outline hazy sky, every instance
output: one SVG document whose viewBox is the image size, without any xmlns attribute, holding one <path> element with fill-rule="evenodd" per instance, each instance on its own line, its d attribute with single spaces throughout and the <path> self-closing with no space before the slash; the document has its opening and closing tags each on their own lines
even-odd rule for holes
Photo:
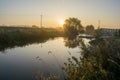
<svg viewBox="0 0 120 80">
<path fill-rule="evenodd" d="M 60 20 L 64 20 L 67 18 L 71 17 L 75 17 L 80 19 L 83 26 L 90 25 L 88 24 L 93 24 L 96 28 L 98 25 L 98 20 L 102 21 L 101 22 L 101 27 L 109 27 L 120 28 L 120 0 L 0 0 L 0 25 L 4 25 L 2 24 L 9 25 L 32 25 L 34 24 L 39 26 L 40 24 L 40 15 L 42 12 L 43 16 L 43 25 L 49 27 L 54 27 L 61 26 L 59 23 Z"/>
</svg>

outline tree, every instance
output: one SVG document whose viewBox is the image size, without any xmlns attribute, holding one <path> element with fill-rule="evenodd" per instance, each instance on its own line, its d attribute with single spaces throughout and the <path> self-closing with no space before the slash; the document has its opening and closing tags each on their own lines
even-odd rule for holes
<svg viewBox="0 0 120 80">
<path fill-rule="evenodd" d="M 120 28 L 118 34 L 120 37 Z"/>
<path fill-rule="evenodd" d="M 32 28 L 40 28 L 38 26 L 34 25 L 32 25 Z"/>
<path fill-rule="evenodd" d="M 83 26 L 81 25 L 81 21 L 77 18 L 70 18 L 65 20 L 65 24 L 63 25 L 64 31 L 67 36 L 73 36 L 78 35 L 78 34 L 83 32 Z"/>
<path fill-rule="evenodd" d="M 94 34 L 94 30 L 95 32 L 94 27 L 93 25 L 92 25 L 87 25 L 86 28 L 86 34 Z"/>
</svg>

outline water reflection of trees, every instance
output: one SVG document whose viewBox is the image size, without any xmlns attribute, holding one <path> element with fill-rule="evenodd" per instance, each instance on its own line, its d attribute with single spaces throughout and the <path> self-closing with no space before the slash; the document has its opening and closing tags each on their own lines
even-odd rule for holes
<svg viewBox="0 0 120 80">
<path fill-rule="evenodd" d="M 70 48 L 74 48 L 78 46 L 79 46 L 79 44 L 81 39 L 74 37 L 67 37 L 69 38 L 65 38 L 64 43 L 65 41 L 65 46 Z"/>
<path fill-rule="evenodd" d="M 10 44 L 6 43 L 1 43 L 0 46 L 0 51 L 2 51 L 4 53 L 6 49 L 9 49 L 17 47 L 25 47 L 26 46 L 34 43 L 35 44 L 41 43 L 45 43 L 46 41 L 50 39 L 51 38 L 46 38 L 42 39 L 34 40 L 30 40 L 22 41 L 22 40 L 16 43 L 17 42 L 13 43 L 8 43 Z"/>
</svg>

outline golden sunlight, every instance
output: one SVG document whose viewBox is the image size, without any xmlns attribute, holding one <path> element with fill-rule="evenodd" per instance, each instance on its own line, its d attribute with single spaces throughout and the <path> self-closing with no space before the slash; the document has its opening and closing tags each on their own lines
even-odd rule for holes
<svg viewBox="0 0 120 80">
<path fill-rule="evenodd" d="M 64 23 L 64 20 L 60 20 L 59 23 L 61 25 L 65 24 Z"/>
</svg>

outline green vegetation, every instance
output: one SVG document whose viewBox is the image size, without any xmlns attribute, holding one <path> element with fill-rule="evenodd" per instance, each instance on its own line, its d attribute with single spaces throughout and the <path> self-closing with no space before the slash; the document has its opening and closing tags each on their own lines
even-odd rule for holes
<svg viewBox="0 0 120 80">
<path fill-rule="evenodd" d="M 100 40 L 95 40 L 90 42 L 90 45 L 85 45 L 83 41 L 81 41 L 81 46 L 82 52 L 81 50 L 82 57 L 79 58 L 79 59 L 73 56 L 73 57 L 68 59 L 68 62 L 64 65 L 63 69 L 66 73 L 67 75 L 66 80 L 120 80 L 120 75 L 119 77 L 120 71 L 120 42 L 117 41 L 113 39 L 102 39 Z"/>
<path fill-rule="evenodd" d="M 52 74 L 47 75 L 49 76 L 44 76 L 41 72 L 38 71 L 35 76 L 35 80 L 60 80 L 60 77 L 58 75 Z"/>
<path fill-rule="evenodd" d="M 87 25 L 85 28 L 86 32 L 84 33 L 88 34 L 93 35 L 95 34 L 95 30 L 93 25 Z"/>
<path fill-rule="evenodd" d="M 63 31 L 58 29 L 50 28 L 42 28 L 44 29 L 36 28 L 20 27 L 0 27 L 0 50 L 3 50 L 8 47 L 9 49 L 9 47 L 22 46 L 33 43 L 38 42 L 45 42 L 47 39 L 56 37 L 63 36 Z"/>
<path fill-rule="evenodd" d="M 83 28 L 84 29 L 82 25 L 81 26 L 81 21 L 77 18 L 70 18 L 65 20 L 65 24 L 63 25 L 64 31 L 66 36 L 74 36 L 80 34 L 78 33 L 83 33 L 84 32 Z"/>
<path fill-rule="evenodd" d="M 64 25 L 63 26 L 64 32 L 67 37 L 72 37 L 70 36 L 74 37 L 72 36 L 76 37 L 76 35 L 82 34 L 86 34 L 95 36 L 96 34 L 96 32 L 93 25 L 88 25 L 85 27 L 82 26 L 81 21 L 77 18 L 73 18 L 75 17 L 67 19 L 66 18 Z"/>
</svg>

